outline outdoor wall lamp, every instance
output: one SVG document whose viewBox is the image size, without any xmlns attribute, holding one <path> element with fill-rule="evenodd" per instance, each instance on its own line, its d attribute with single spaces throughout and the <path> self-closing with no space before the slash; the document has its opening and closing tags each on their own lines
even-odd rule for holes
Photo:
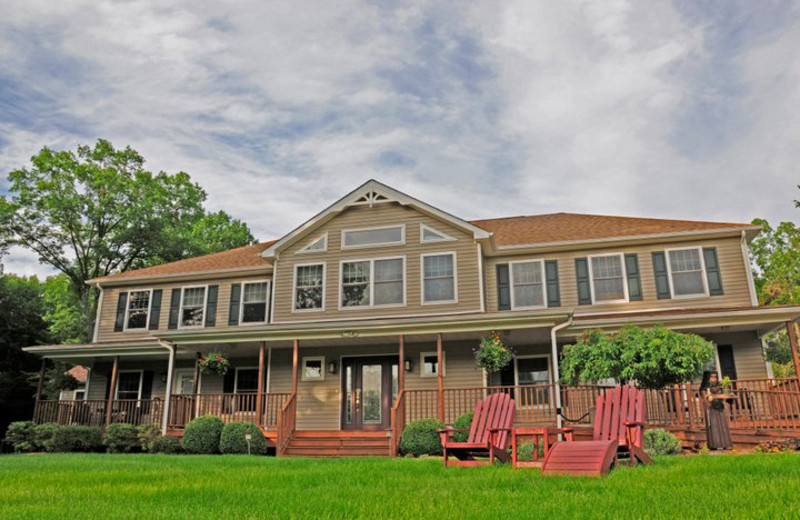
<svg viewBox="0 0 800 520">
<path fill-rule="evenodd" d="M 330 361 L 328 365 L 328 370 L 329 374 L 336 374 L 337 370 L 337 365 L 336 361 Z"/>
<path fill-rule="evenodd" d="M 406 358 L 404 362 L 404 367 L 406 372 L 412 372 L 414 369 L 414 362 L 411 358 Z"/>
</svg>

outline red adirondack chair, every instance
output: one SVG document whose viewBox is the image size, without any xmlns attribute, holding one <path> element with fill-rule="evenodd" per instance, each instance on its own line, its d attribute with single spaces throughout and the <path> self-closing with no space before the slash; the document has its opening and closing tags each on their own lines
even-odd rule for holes
<svg viewBox="0 0 800 520">
<path fill-rule="evenodd" d="M 544 474 L 567 474 L 600 476 L 607 473 L 620 457 L 629 457 L 631 465 L 635 465 L 637 460 L 645 464 L 652 462 L 651 458 L 643 451 L 643 436 L 645 428 L 645 393 L 633 387 L 623 386 L 610 389 L 598 397 L 593 432 L 593 441 L 574 441 L 572 428 L 562 428 L 566 441 L 555 443 L 545 459 L 542 470 Z"/>
<path fill-rule="evenodd" d="M 507 463 L 511 458 L 507 450 L 514 418 L 515 404 L 508 394 L 497 393 L 489 396 L 477 404 L 470 429 L 457 429 L 447 428 L 439 430 L 442 445 L 445 466 L 449 465 L 449 456 L 454 456 L 457 460 L 451 463 L 460 466 L 475 466 L 485 464 L 493 464 L 495 457 Z M 453 435 L 458 432 L 469 432 L 466 442 L 454 442 Z M 489 460 L 476 460 L 475 457 L 485 457 Z"/>
</svg>

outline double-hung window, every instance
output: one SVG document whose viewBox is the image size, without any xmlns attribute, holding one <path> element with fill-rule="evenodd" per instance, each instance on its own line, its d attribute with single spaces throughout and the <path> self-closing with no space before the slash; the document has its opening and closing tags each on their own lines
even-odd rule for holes
<svg viewBox="0 0 800 520">
<path fill-rule="evenodd" d="M 624 268 L 623 254 L 617 254 L 590 256 L 590 270 L 593 300 L 596 303 L 603 303 L 624 302 L 628 301 L 627 285 Z"/>
<path fill-rule="evenodd" d="M 676 298 L 698 296 L 708 296 L 708 291 L 702 252 L 700 248 L 690 248 L 688 249 L 682 249 L 668 250 L 668 266 L 671 279 L 672 298 Z"/>
<path fill-rule="evenodd" d="M 341 281 L 341 308 L 392 305 L 403 305 L 405 302 L 404 277 L 405 279 L 404 258 L 374 259 L 342 262 Z"/>
<path fill-rule="evenodd" d="M 140 369 L 135 371 L 121 371 L 118 373 L 116 389 L 116 399 L 121 400 L 137 400 L 141 398 L 143 378 L 143 373 Z"/>
<path fill-rule="evenodd" d="M 422 254 L 422 303 L 444 303 L 457 301 L 456 258 L 454 253 Z"/>
<path fill-rule="evenodd" d="M 512 309 L 538 308 L 545 307 L 546 300 L 544 278 L 544 262 L 541 260 L 513 262 L 509 263 L 511 275 L 512 289 Z"/>
<path fill-rule="evenodd" d="M 151 290 L 139 290 L 129 292 L 125 329 L 128 330 L 137 330 L 146 329 L 148 325 L 148 319 L 150 310 Z"/>
<path fill-rule="evenodd" d="M 204 323 L 206 303 L 206 286 L 201 287 L 187 287 L 182 289 L 181 308 L 180 315 L 181 319 L 180 323 L 181 327 L 187 328 L 196 327 L 202 327 Z"/>
<path fill-rule="evenodd" d="M 269 282 L 259 282 L 245 283 L 243 287 L 241 309 L 241 323 L 265 323 L 267 315 L 267 304 L 269 289 Z"/>
<path fill-rule="evenodd" d="M 297 265 L 295 270 L 294 310 L 320 310 L 324 309 L 324 299 L 325 263 L 318 263 L 320 264 Z"/>
</svg>

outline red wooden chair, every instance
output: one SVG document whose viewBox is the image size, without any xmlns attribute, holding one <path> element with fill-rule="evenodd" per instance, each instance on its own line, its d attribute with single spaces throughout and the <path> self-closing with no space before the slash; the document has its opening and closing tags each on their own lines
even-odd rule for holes
<svg viewBox="0 0 800 520">
<path fill-rule="evenodd" d="M 452 463 L 459 466 L 474 466 L 486 464 L 493 464 L 495 457 L 507 463 L 510 459 L 508 449 L 515 410 L 515 404 L 508 394 L 498 393 L 489 396 L 477 404 L 470 429 L 456 429 L 448 428 L 439 430 L 442 445 L 445 466 L 449 466 L 449 456 L 454 456 L 457 460 Z M 452 437 L 457 432 L 469 432 L 466 442 L 455 442 Z M 489 460 L 476 460 L 475 457 L 485 457 Z"/>
<path fill-rule="evenodd" d="M 607 473 L 620 457 L 628 457 L 631 465 L 635 465 L 637 460 L 646 465 L 653 461 L 643 450 L 643 439 L 645 427 L 645 393 L 633 387 L 623 386 L 610 389 L 598 397 L 593 432 L 593 441 L 574 441 L 572 428 L 562 428 L 566 441 L 555 443 L 546 457 L 541 471 L 546 474 L 564 474 L 600 476 Z"/>
</svg>

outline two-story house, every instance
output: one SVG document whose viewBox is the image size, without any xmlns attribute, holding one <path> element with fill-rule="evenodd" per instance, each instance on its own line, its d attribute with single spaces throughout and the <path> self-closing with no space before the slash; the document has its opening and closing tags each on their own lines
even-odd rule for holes
<svg viewBox="0 0 800 520">
<path fill-rule="evenodd" d="M 717 344 L 716 369 L 733 380 L 766 379 L 768 375 L 762 352 L 762 334 L 799 317 L 800 307 L 759 308 L 750 271 L 747 244 L 760 230 L 754 225 L 587 215 L 565 213 L 466 221 L 371 179 L 279 240 L 91 280 L 101 293 L 93 342 L 85 345 L 53 345 L 27 348 L 43 357 L 77 363 L 89 368 L 85 402 L 38 402 L 35 420 L 104 424 L 110 422 L 158 422 L 165 431 L 178 433 L 190 418 L 211 412 L 227 420 L 252 420 L 261 426 L 280 453 L 310 453 L 313 440 L 337 453 L 348 453 L 339 438 L 359 438 L 363 452 L 389 453 L 405 421 L 430 415 L 450 423 L 487 392 L 502 388 L 516 396 L 520 422 L 554 422 L 558 412 L 574 416 L 592 403 L 589 397 L 556 390 L 559 351 L 589 328 L 615 329 L 625 324 L 664 324 L 673 329 L 701 334 Z M 512 366 L 489 377 L 474 363 L 473 348 L 493 328 L 518 350 Z M 233 365 L 225 377 L 200 374 L 198 356 L 219 351 Z"/>
</svg>

